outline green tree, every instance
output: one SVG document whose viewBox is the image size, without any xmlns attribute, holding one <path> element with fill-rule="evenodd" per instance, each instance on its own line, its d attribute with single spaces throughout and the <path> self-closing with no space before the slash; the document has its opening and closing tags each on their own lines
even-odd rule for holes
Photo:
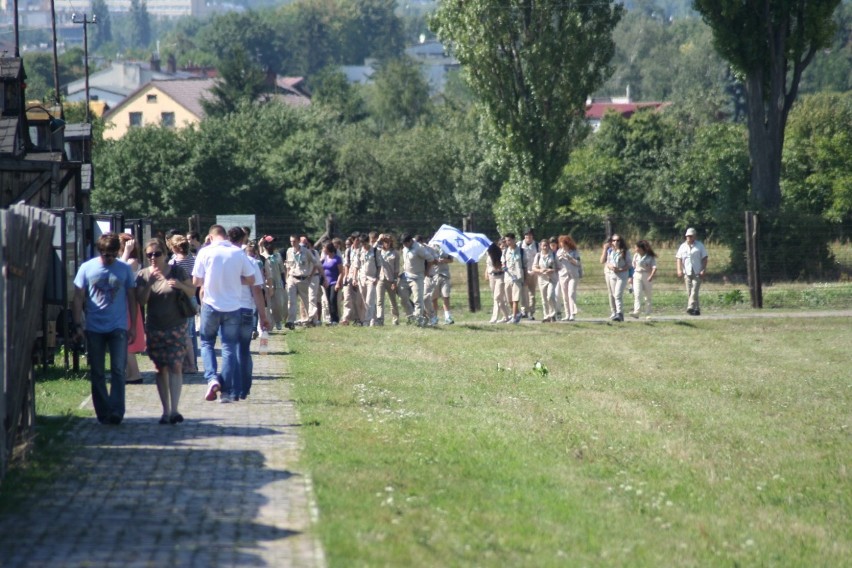
<svg viewBox="0 0 852 568">
<path fill-rule="evenodd" d="M 397 125 L 408 129 L 430 113 L 429 87 L 422 75 L 418 64 L 408 57 L 386 61 L 375 74 L 373 85 L 368 88 L 370 94 L 368 101 L 372 117 L 382 130 Z"/>
<path fill-rule="evenodd" d="M 700 226 L 706 234 L 731 246 L 732 262 L 738 267 L 743 267 L 742 215 L 748 200 L 747 192 L 742 191 L 748 184 L 749 164 L 746 142 L 747 133 L 742 125 L 729 123 L 717 123 L 700 126 L 694 130 L 672 138 L 661 154 L 658 174 L 646 198 L 650 209 L 666 216 L 680 233 L 689 226 Z"/>
<path fill-rule="evenodd" d="M 598 132 L 573 154 L 557 187 L 561 200 L 560 213 L 572 220 L 580 222 L 614 220 L 619 231 L 633 231 L 645 233 L 658 225 L 659 209 L 649 206 L 648 196 L 664 163 L 663 156 L 670 145 L 677 147 L 677 141 L 680 137 L 669 120 L 662 114 L 646 110 L 637 113 L 628 119 L 614 112 L 606 114 Z"/>
<path fill-rule="evenodd" d="M 250 57 L 242 46 L 236 46 L 224 59 L 220 60 L 219 70 L 219 76 L 210 91 L 212 97 L 202 99 L 201 104 L 207 116 L 221 116 L 233 113 L 242 105 L 250 105 L 255 103 L 266 88 L 266 74 L 258 63 Z"/>
<path fill-rule="evenodd" d="M 174 55 L 178 66 L 198 65 L 202 66 L 206 65 L 213 66 L 217 63 L 217 56 L 201 46 L 202 42 L 200 35 L 201 31 L 205 26 L 207 22 L 194 18 L 185 17 L 177 20 L 174 27 L 163 35 L 161 46 L 164 57 Z"/>
<path fill-rule="evenodd" d="M 280 10 L 276 20 L 276 27 L 284 37 L 290 58 L 289 68 L 291 73 L 311 76 L 330 64 L 355 63 L 363 63 L 363 61 L 347 61 L 342 47 L 347 30 L 352 29 L 351 21 L 356 17 L 350 5 L 343 5 L 337 0 L 326 0 L 308 1 L 302 0 L 285 6 Z"/>
<path fill-rule="evenodd" d="M 27 100 L 48 100 L 52 101 L 54 98 L 55 88 L 53 68 L 53 58 L 50 53 L 42 52 L 26 52 L 22 55 L 27 78 L 26 93 Z"/>
<path fill-rule="evenodd" d="M 780 177 L 784 134 L 788 115 L 797 96 L 802 73 L 820 49 L 829 46 L 834 36 L 835 26 L 831 16 L 841 0 L 695 0 L 693 5 L 713 31 L 715 47 L 724 58 L 743 75 L 748 105 L 747 116 L 751 165 L 751 195 L 758 207 L 776 211 L 781 203 Z"/>
<path fill-rule="evenodd" d="M 312 91 L 312 103 L 335 113 L 345 122 L 356 122 L 365 118 L 367 114 L 364 101 L 358 89 L 349 84 L 344 74 L 335 66 L 331 66 L 324 69 L 311 79 Z"/>
<path fill-rule="evenodd" d="M 351 22 L 354 28 L 349 35 L 349 41 L 344 51 L 350 63 L 361 63 L 368 57 L 374 57 L 380 59 L 393 59 L 402 56 L 405 42 L 403 22 L 396 14 L 397 0 L 347 0 L 353 4 L 352 12 L 356 15 Z"/>
<path fill-rule="evenodd" d="M 603 2 L 552 0 L 445 0 L 440 6 L 432 23 L 439 37 L 450 45 L 464 67 L 472 87 L 494 127 L 504 151 L 503 157 L 513 170 L 514 187 L 523 189 L 505 194 L 498 203 L 500 228 L 517 227 L 521 223 L 537 223 L 551 207 L 553 186 L 575 145 L 586 133 L 584 114 L 586 97 L 600 86 L 611 71 L 609 64 L 614 50 L 611 33 L 623 13 L 621 6 Z"/>
<path fill-rule="evenodd" d="M 823 91 L 832 91 L 841 92 L 852 90 L 852 2 L 846 1 L 839 6 L 835 14 L 837 30 L 832 46 L 828 49 L 819 51 L 814 58 L 813 62 L 805 71 L 802 76 L 801 93 L 813 93 Z"/>
<path fill-rule="evenodd" d="M 794 108 L 790 115 L 783 157 L 784 175 L 782 181 L 782 190 L 786 199 L 803 212 L 822 216 L 826 220 L 833 223 L 852 221 L 852 136 L 852 93 L 847 92 L 842 94 L 826 93 L 804 97 Z"/>
<path fill-rule="evenodd" d="M 192 190 L 198 182 L 190 165 L 191 140 L 185 136 L 185 132 L 166 128 L 150 126 L 132 129 L 119 140 L 110 140 L 97 145 L 93 157 L 94 166 L 97 173 L 95 188 L 92 194 L 92 208 L 96 211 L 121 211 L 128 217 L 172 217 L 183 213 L 180 196 L 198 193 Z"/>
<path fill-rule="evenodd" d="M 109 11 L 105 0 L 92 0 L 91 8 L 92 16 L 97 18 L 97 24 L 89 28 L 90 38 L 90 49 L 96 50 L 104 44 L 112 41 L 112 24 Z"/>
<path fill-rule="evenodd" d="M 283 41 L 273 26 L 273 14 L 269 11 L 249 11 L 242 13 L 230 13 L 215 17 L 201 30 L 197 39 L 199 47 L 214 54 L 220 62 L 231 59 L 240 52 L 264 72 L 273 76 L 283 70 L 286 57 Z"/>
<path fill-rule="evenodd" d="M 147 3 L 143 0 L 130 0 L 129 15 L 129 25 L 127 43 L 130 48 L 145 48 L 151 43 L 151 29 L 150 16 L 147 10 Z"/>
</svg>

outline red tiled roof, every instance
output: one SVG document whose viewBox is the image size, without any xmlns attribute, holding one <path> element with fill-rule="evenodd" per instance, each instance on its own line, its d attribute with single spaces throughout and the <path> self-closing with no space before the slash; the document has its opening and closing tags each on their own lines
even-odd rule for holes
<svg viewBox="0 0 852 568">
<path fill-rule="evenodd" d="M 608 110 L 612 110 L 622 115 L 623 117 L 628 118 L 640 109 L 649 108 L 657 110 L 669 104 L 665 102 L 625 103 L 617 103 L 595 102 L 586 106 L 586 119 L 596 119 L 600 120 Z"/>
</svg>

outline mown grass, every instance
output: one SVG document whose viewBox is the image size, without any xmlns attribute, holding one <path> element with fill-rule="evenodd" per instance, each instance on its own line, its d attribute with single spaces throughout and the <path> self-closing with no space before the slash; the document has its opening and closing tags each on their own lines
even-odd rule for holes
<svg viewBox="0 0 852 568">
<path fill-rule="evenodd" d="M 489 326 L 465 317 L 456 325 L 427 330 L 410 327 L 312 329 L 289 334 L 290 362 L 305 440 L 305 466 L 312 473 L 320 510 L 319 528 L 331 566 L 779 565 L 843 565 L 852 551 L 848 458 L 851 454 L 848 355 L 852 331 L 845 318 L 656 322 L 625 325 L 606 324 Z"/>
<path fill-rule="evenodd" d="M 81 402 L 90 392 L 90 384 L 85 370 L 77 373 L 67 372 L 59 368 L 50 368 L 46 371 L 39 370 L 36 381 L 36 425 L 34 442 L 27 454 L 18 456 L 0 485 L 0 514 L 13 510 L 31 493 L 52 480 L 59 474 L 70 449 L 67 443 L 67 434 L 75 422 L 91 415 L 91 412 L 79 408 Z"/>
</svg>

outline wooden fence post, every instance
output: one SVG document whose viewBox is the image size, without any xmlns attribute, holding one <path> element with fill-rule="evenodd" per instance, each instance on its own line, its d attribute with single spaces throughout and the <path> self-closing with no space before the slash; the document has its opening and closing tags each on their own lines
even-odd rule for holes
<svg viewBox="0 0 852 568">
<path fill-rule="evenodd" d="M 6 357 L 7 347 L 5 334 L 7 326 L 6 311 L 5 275 L 0 274 L 0 481 L 4 477 L 7 467 L 6 429 L 2 426 L 6 424 L 6 404 L 9 399 L 8 392 L 8 373 Z M 0 211 L 0 242 L 2 242 L 2 237 L 5 233 L 6 211 Z M 5 267 L 5 262 L 3 256 L 4 246 L 0 246 L 0 267 Z"/>
<path fill-rule="evenodd" d="M 468 297 L 469 308 L 471 312 L 476 312 L 481 309 L 480 290 L 479 281 L 478 262 L 466 264 L 467 273 Z M 467 216 L 463 218 L 463 232 L 472 232 L 473 228 L 472 216 Z"/>
<path fill-rule="evenodd" d="M 747 253 L 747 268 L 749 289 L 752 308 L 763 308 L 762 295 L 762 283 L 760 275 L 759 250 L 759 239 L 760 235 L 759 218 L 759 214 L 748 210 L 745 214 L 745 234 Z"/>
</svg>

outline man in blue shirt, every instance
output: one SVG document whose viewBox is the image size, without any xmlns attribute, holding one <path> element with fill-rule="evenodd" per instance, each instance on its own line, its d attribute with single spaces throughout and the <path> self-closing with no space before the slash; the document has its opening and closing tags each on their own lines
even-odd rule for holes
<svg viewBox="0 0 852 568">
<path fill-rule="evenodd" d="M 93 403 L 98 421 L 103 424 L 120 425 L 125 413 L 125 372 L 128 342 L 132 342 L 135 337 L 136 314 L 135 275 L 129 265 L 117 259 L 120 246 L 118 235 L 114 233 L 105 233 L 97 241 L 98 256 L 82 264 L 75 277 L 75 293 L 72 306 L 74 332 L 73 337 L 75 341 L 81 341 L 85 335 L 87 344 L 92 396 Z M 105 356 L 109 348 L 111 366 L 109 392 L 106 387 L 105 366 Z M 86 322 L 82 326 L 84 312 Z"/>
</svg>

